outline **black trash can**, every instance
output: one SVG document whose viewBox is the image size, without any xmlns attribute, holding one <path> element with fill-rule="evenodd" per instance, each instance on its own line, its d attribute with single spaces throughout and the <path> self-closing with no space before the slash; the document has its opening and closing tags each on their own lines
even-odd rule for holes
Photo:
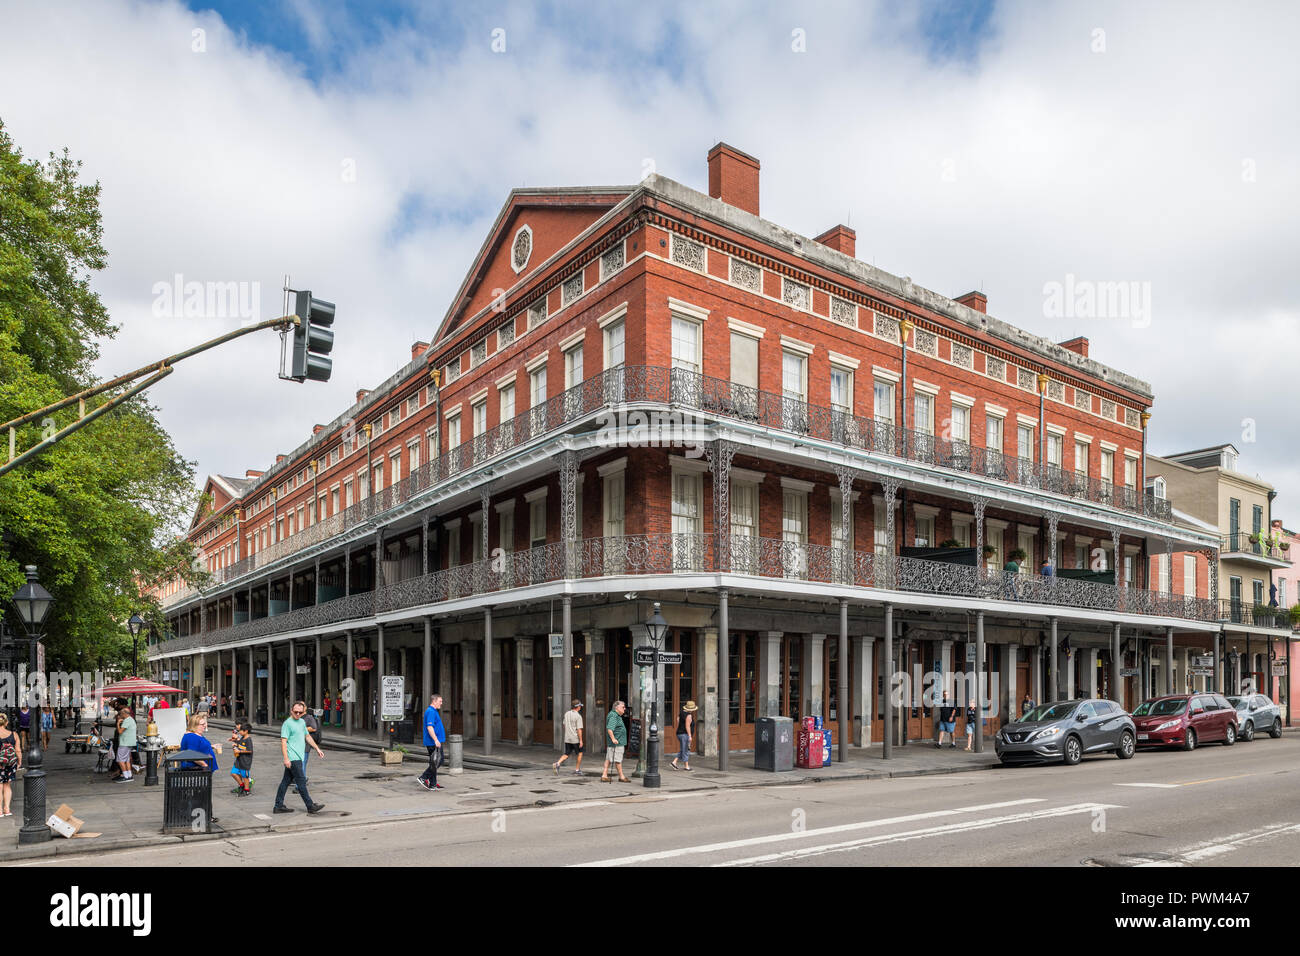
<svg viewBox="0 0 1300 956">
<path fill-rule="evenodd" d="M 187 769 L 180 766 L 180 762 L 211 759 L 205 753 L 189 750 L 183 750 L 165 757 L 164 803 L 164 820 L 163 829 L 165 833 L 210 833 L 212 821 L 212 773 L 203 769 Z"/>
<path fill-rule="evenodd" d="M 263 705 L 258 707 L 256 713 L 256 723 L 264 725 L 268 723 L 268 714 L 267 707 Z"/>
<path fill-rule="evenodd" d="M 776 772 L 793 771 L 794 765 L 793 718 L 778 716 L 776 717 L 762 717 L 757 720 L 755 727 L 754 769 Z"/>
<path fill-rule="evenodd" d="M 389 723 L 389 734 L 391 743 L 415 744 L 415 723 L 411 718 Z"/>
</svg>

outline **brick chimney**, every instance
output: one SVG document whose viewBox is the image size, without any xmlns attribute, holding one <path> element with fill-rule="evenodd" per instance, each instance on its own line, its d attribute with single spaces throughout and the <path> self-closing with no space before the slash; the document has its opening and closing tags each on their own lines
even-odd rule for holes
<svg viewBox="0 0 1300 956">
<path fill-rule="evenodd" d="M 855 257 L 856 241 L 856 231 L 840 223 L 816 237 L 814 241 L 826 246 L 851 257 Z"/>
<path fill-rule="evenodd" d="M 418 358 L 424 354 L 430 347 L 430 343 L 421 341 L 416 341 L 411 348 L 411 359 L 413 360 Z"/>
<path fill-rule="evenodd" d="M 361 403 L 370 393 L 370 389 L 359 389 L 356 393 L 356 403 Z"/>
<path fill-rule="evenodd" d="M 286 460 L 287 456 L 283 454 L 276 454 L 276 465 Z"/>
<path fill-rule="evenodd" d="M 317 434 L 324 429 L 324 425 L 318 423 L 313 425 L 312 432 L 313 436 Z"/>
<path fill-rule="evenodd" d="M 1089 338 L 1081 336 L 1070 340 L 1060 343 L 1062 347 L 1078 354 L 1086 358 L 1089 356 Z"/>
<path fill-rule="evenodd" d="M 720 142 L 708 152 L 709 196 L 759 216 L 759 175 L 760 165 L 759 160 Z"/>
<path fill-rule="evenodd" d="M 987 296 L 981 292 L 975 291 L 971 291 L 962 296 L 956 298 L 955 301 L 981 313 L 987 313 Z"/>
<path fill-rule="evenodd" d="M 246 478 L 252 479 L 259 478 L 263 476 L 264 472 L 250 469 L 251 470 L 246 470 Z"/>
</svg>

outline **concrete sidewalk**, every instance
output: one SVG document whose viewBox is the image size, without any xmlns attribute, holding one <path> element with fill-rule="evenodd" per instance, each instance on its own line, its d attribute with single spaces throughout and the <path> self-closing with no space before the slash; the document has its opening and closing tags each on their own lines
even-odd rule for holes
<svg viewBox="0 0 1300 956">
<path fill-rule="evenodd" d="M 416 782 L 427 763 L 423 747 L 407 745 L 412 754 L 399 766 L 381 767 L 374 737 L 351 737 L 326 730 L 324 761 L 312 755 L 308 765 L 311 797 L 327 808 L 317 815 L 307 815 L 301 797 L 289 792 L 285 800 L 293 814 L 272 814 L 275 791 L 282 776 L 277 732 L 255 734 L 254 793 L 247 798 L 231 793 L 229 721 L 214 721 L 208 738 L 224 745 L 213 787 L 214 831 L 210 834 L 163 835 L 163 786 L 145 787 L 143 772 L 130 782 L 115 783 L 94 772 L 95 754 L 63 753 L 63 733 L 56 731 L 43 765 L 47 773 L 47 816 L 65 802 L 85 824 L 84 831 L 102 834 L 89 840 L 54 837 L 48 843 L 19 847 L 17 840 L 22 823 L 23 784 L 15 786 L 14 817 L 0 821 L 0 863 L 52 855 L 97 852 L 273 831 L 281 832 L 378 823 L 391 820 L 516 809 L 576 801 L 645 795 L 641 779 L 606 784 L 599 780 L 603 753 L 585 759 L 582 777 L 574 774 L 572 758 L 556 775 L 550 766 L 559 754 L 546 747 L 496 743 L 490 757 L 472 744 L 465 749 L 466 771 L 456 776 L 440 770 L 443 791 L 427 792 Z M 869 779 L 978 770 L 997 765 L 990 740 L 984 755 L 914 743 L 894 749 L 894 758 L 883 760 L 879 746 L 850 751 L 850 760 L 825 768 L 776 774 L 753 769 L 753 753 L 733 752 L 726 772 L 717 770 L 717 758 L 695 758 L 690 773 L 670 769 L 671 749 L 660 763 L 663 792 L 808 784 L 826 780 Z M 632 777 L 636 762 L 628 762 L 624 772 Z"/>
</svg>

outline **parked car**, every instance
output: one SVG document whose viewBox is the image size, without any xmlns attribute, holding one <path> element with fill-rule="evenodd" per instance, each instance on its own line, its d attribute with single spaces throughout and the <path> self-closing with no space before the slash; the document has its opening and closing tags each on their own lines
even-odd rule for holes
<svg viewBox="0 0 1300 956">
<path fill-rule="evenodd" d="M 1267 732 L 1274 740 L 1282 736 L 1282 723 L 1281 706 L 1261 694 L 1230 696 L 1225 699 L 1236 709 L 1240 740 L 1252 741 L 1256 732 Z"/>
<path fill-rule="evenodd" d="M 1189 751 L 1203 743 L 1220 741 L 1229 747 L 1235 743 L 1238 731 L 1236 711 L 1223 696 L 1213 693 L 1164 696 L 1143 701 L 1133 712 L 1133 720 L 1136 727 L 1139 748 L 1180 746 Z"/>
<path fill-rule="evenodd" d="M 1107 700 L 1073 700 L 1043 704 L 1031 709 L 1018 720 L 1004 725 L 995 738 L 995 751 L 1003 764 L 1048 762 L 1060 760 L 1067 765 L 1077 765 L 1085 754 L 1113 751 L 1120 759 L 1129 759 L 1135 754 L 1137 737 L 1134 722 L 1118 703 Z"/>
</svg>

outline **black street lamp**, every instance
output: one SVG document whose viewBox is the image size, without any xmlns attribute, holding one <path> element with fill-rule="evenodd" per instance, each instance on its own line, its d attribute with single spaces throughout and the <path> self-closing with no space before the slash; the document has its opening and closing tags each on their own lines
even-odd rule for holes
<svg viewBox="0 0 1300 956">
<path fill-rule="evenodd" d="M 659 653 L 668 629 L 668 624 L 660 613 L 660 604 L 655 602 L 653 615 L 646 625 L 648 636 L 654 649 L 653 678 L 651 696 L 650 730 L 648 741 L 648 755 L 647 768 L 642 785 L 647 788 L 660 788 L 661 780 L 659 769 L 660 743 L 658 721 L 658 701 L 661 667 Z"/>
<path fill-rule="evenodd" d="M 24 824 L 19 833 L 19 844 L 41 843 L 51 839 L 45 813 L 46 784 L 41 743 L 40 722 L 42 710 L 39 699 L 33 715 L 28 768 L 24 777 Z M 37 649 L 43 630 L 43 625 L 53 602 L 52 596 L 38 583 L 36 566 L 26 566 L 27 582 L 13 595 L 12 602 L 26 630 L 30 646 L 30 669 L 35 674 L 38 665 Z"/>
<path fill-rule="evenodd" d="M 138 677 L 137 668 L 137 639 L 140 631 L 144 623 L 143 619 L 137 614 L 133 614 L 127 623 L 129 631 L 132 637 L 132 664 L 131 677 Z M 136 695 L 132 694 L 132 714 L 134 715 L 136 707 Z"/>
</svg>

